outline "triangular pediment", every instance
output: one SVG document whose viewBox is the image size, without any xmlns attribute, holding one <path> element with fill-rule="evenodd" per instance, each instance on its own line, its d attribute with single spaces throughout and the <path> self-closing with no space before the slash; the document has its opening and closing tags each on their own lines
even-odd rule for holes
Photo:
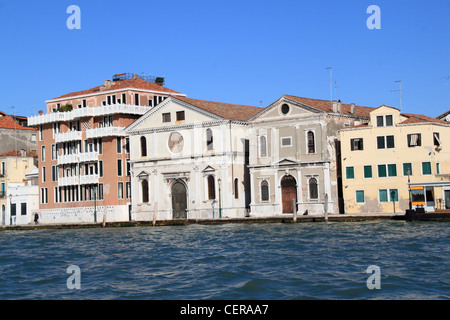
<svg viewBox="0 0 450 320">
<path fill-rule="evenodd" d="M 274 165 L 280 165 L 278 166 L 289 165 L 298 165 L 299 163 L 299 162 L 293 159 L 289 158 L 284 158 L 274 163 Z"/>
<path fill-rule="evenodd" d="M 202 169 L 202 173 L 211 173 L 216 171 L 217 170 L 212 167 L 208 165 L 203 171 Z"/>
<path fill-rule="evenodd" d="M 145 172 L 147 171 L 143 171 L 141 172 L 136 176 L 140 179 L 143 180 L 148 178 L 149 177 L 149 173 Z"/>
</svg>

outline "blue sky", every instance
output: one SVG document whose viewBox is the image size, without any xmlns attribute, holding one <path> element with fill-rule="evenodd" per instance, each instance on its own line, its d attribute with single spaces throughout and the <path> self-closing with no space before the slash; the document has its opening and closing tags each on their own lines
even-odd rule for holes
<svg viewBox="0 0 450 320">
<path fill-rule="evenodd" d="M 450 82 L 444 78 L 450 75 L 450 0 L 392 0 L 318 1 L 208 0 L 111 1 L 91 0 L 44 0 L 38 1 L 0 0 L 0 110 L 27 116 L 36 114 L 41 109 L 45 110 L 45 101 L 60 95 L 97 86 L 114 74 L 126 72 L 166 77 L 166 87 L 182 92 L 193 98 L 257 106 L 267 106 L 284 94 L 330 100 L 330 73 L 327 67 L 333 67 L 332 81 L 338 86 L 332 95 L 345 102 L 374 107 L 384 104 L 399 107 L 398 80 L 402 80 L 402 111 L 436 116 L 450 109 Z M 65 12 L 72 3 L 81 8 L 81 30 L 69 30 L 65 22 L 71 15 Z M 381 11 L 381 30 L 369 30 L 365 22 L 372 15 L 365 12 L 370 5 L 377 5 Z"/>
</svg>

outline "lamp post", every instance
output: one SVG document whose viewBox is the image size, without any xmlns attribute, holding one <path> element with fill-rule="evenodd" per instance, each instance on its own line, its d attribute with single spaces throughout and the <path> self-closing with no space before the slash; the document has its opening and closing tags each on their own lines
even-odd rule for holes
<svg viewBox="0 0 450 320">
<path fill-rule="evenodd" d="M 219 193 L 219 218 L 221 218 L 221 210 L 222 212 L 221 203 L 221 180 L 219 177 L 218 181 Z"/>
<path fill-rule="evenodd" d="M 409 167 L 407 170 L 408 180 L 408 184 L 409 200 L 409 210 L 412 210 L 411 193 L 410 178 L 411 170 Z"/>
</svg>

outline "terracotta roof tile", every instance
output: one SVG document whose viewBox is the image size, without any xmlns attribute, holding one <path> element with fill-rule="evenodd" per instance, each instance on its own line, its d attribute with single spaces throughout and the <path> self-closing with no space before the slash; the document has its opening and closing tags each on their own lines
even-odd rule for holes
<svg viewBox="0 0 450 320">
<path fill-rule="evenodd" d="M 11 116 L 5 115 L 7 116 L 0 117 L 0 128 L 10 129 L 23 130 L 30 130 L 34 131 L 38 130 L 36 128 L 26 127 L 22 126 L 15 121 L 14 120 Z"/>
<path fill-rule="evenodd" d="M 313 99 L 309 98 L 300 97 L 289 95 L 283 95 L 286 97 L 302 103 L 323 111 L 331 113 L 333 112 L 332 107 L 332 101 L 328 100 Z M 355 110 L 353 114 L 351 112 L 351 104 L 347 104 L 341 103 L 342 110 L 342 114 L 359 116 L 360 117 L 370 117 L 370 112 L 374 110 L 374 108 L 362 106 L 355 105 Z"/>
<path fill-rule="evenodd" d="M 441 120 L 427 116 L 418 114 L 409 114 L 401 113 L 401 115 L 407 118 L 407 119 L 402 122 L 402 124 L 421 123 L 437 123 L 449 125 L 449 122 Z"/>
<path fill-rule="evenodd" d="M 264 108 L 259 107 L 240 105 L 209 101 L 203 100 L 194 99 L 182 97 L 176 97 L 176 99 L 180 100 L 199 108 L 224 118 L 227 119 L 245 121 L 259 112 Z"/>
<path fill-rule="evenodd" d="M 12 151 L 5 152 L 0 154 L 0 157 L 9 156 L 22 156 L 22 150 L 10 150 Z M 30 157 L 38 157 L 37 153 L 34 151 L 27 150 L 26 153 L 27 156 Z"/>
<path fill-rule="evenodd" d="M 106 92 L 114 90 L 118 90 L 128 88 L 132 88 L 139 89 L 156 91 L 165 92 L 169 94 L 174 93 L 180 94 L 176 91 L 159 85 L 158 84 L 146 81 L 140 78 L 135 79 L 130 79 L 114 81 L 113 83 L 111 80 L 111 86 L 107 88 L 103 85 L 98 86 L 90 89 L 74 92 L 59 96 L 55 98 L 51 99 L 52 100 L 57 99 L 68 98 L 81 95 L 94 94 L 92 93 Z"/>
</svg>

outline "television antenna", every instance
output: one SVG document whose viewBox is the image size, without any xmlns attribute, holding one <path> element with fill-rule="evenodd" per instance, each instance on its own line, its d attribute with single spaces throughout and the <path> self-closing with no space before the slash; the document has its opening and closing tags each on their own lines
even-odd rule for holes
<svg viewBox="0 0 450 320">
<path fill-rule="evenodd" d="M 400 85 L 399 89 L 393 90 L 391 90 L 391 92 L 395 92 L 397 91 L 399 92 L 400 100 L 400 111 L 402 111 L 402 80 L 398 80 L 394 82 L 401 84 Z"/>
</svg>

